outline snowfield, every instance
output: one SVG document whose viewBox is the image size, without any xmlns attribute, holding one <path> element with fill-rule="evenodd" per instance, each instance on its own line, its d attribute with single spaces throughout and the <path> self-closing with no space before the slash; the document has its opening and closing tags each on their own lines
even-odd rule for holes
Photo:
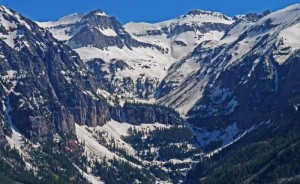
<svg viewBox="0 0 300 184">
<path fill-rule="evenodd" d="M 110 46 L 102 49 L 98 48 L 93 45 L 87 45 L 81 46 L 69 41 L 81 30 L 85 20 L 81 19 L 86 15 L 74 14 L 66 16 L 56 21 L 50 22 L 38 22 L 39 25 L 47 29 L 58 39 L 66 42 L 78 53 L 82 60 L 88 63 L 94 59 L 100 58 L 106 63 L 100 68 L 105 74 L 104 78 L 108 79 L 114 86 L 119 86 L 123 88 L 120 82 L 125 78 L 129 78 L 133 81 L 133 85 L 136 86 L 139 80 L 149 79 L 154 85 L 154 90 L 157 88 L 159 83 L 168 75 L 170 67 L 175 63 L 193 51 L 196 46 L 201 43 L 207 41 L 218 41 L 224 36 L 224 30 L 210 30 L 206 31 L 206 25 L 216 24 L 228 26 L 234 22 L 233 19 L 217 12 L 195 10 L 185 15 L 179 16 L 178 18 L 158 23 L 151 24 L 147 23 L 137 23 L 131 22 L 125 25 L 124 30 L 128 32 L 132 38 L 144 43 L 152 44 L 154 47 L 127 47 L 127 46 L 120 48 L 116 46 Z M 116 33 L 116 28 L 112 28 L 114 25 L 100 25 L 95 28 L 107 37 L 119 37 L 120 35 Z M 120 89 L 114 94 L 128 99 L 141 100 L 139 95 L 136 91 L 125 91 Z M 110 70 L 111 64 L 119 60 L 125 63 L 126 67 L 122 69 L 118 69 L 112 73 Z M 146 99 L 141 99 L 150 102 L 155 101 L 154 92 Z M 182 26 L 183 32 L 177 31 L 178 26 Z M 150 32 L 161 32 L 158 34 L 153 34 Z M 96 73 L 99 71 L 92 71 Z M 205 30 L 199 30 L 200 28 Z M 167 30 L 165 33 L 163 30 Z"/>
<path fill-rule="evenodd" d="M 117 158 L 122 159 L 117 155 L 109 150 L 106 146 L 102 145 L 99 141 L 99 136 L 97 139 L 97 133 L 103 133 L 104 137 L 108 143 L 114 142 L 117 146 L 126 150 L 129 154 L 134 155 L 136 154 L 135 150 L 127 143 L 123 141 L 122 137 L 128 135 L 128 129 L 133 127 L 139 130 L 146 130 L 146 129 L 150 131 L 160 127 L 169 127 L 166 125 L 158 123 L 152 124 L 142 124 L 137 126 L 126 123 L 121 123 L 114 120 L 111 120 L 104 125 L 93 128 L 85 126 L 80 126 L 76 124 L 76 132 L 79 142 L 84 144 L 87 152 L 96 156 L 100 159 L 106 158 L 109 159 Z"/>
</svg>

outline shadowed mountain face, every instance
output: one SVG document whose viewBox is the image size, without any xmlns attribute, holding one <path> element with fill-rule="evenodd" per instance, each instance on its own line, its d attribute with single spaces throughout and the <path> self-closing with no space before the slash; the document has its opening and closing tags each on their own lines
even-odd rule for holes
<svg viewBox="0 0 300 184">
<path fill-rule="evenodd" d="M 75 130 L 75 123 L 93 126 L 103 124 L 111 118 L 109 111 L 109 107 L 105 100 L 96 94 L 97 88 L 101 87 L 101 83 L 93 79 L 78 55 L 67 46 L 53 38 L 50 33 L 40 28 L 36 24 L 16 13 L 1 6 L 1 22 L 2 24 L 1 35 L 7 39 L 1 40 L 1 82 L 2 106 L 2 112 L 5 122 L 10 121 L 27 136 L 36 139 L 43 139 L 49 134 L 56 132 L 64 134 L 72 134 Z"/>
</svg>

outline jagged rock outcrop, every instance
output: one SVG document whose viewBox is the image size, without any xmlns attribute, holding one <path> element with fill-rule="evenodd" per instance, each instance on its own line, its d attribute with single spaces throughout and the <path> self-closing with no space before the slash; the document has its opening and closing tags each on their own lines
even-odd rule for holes
<svg viewBox="0 0 300 184">
<path fill-rule="evenodd" d="M 7 143 L 6 136 L 5 135 L 2 127 L 0 127 L 0 146 L 6 145 Z"/>
<path fill-rule="evenodd" d="M 249 13 L 245 15 L 235 16 L 234 19 L 238 21 L 239 20 L 243 19 L 250 22 L 256 22 L 265 16 L 269 15 L 271 12 L 270 10 L 266 10 L 261 14 L 253 13 Z"/>
<path fill-rule="evenodd" d="M 162 106 L 147 104 L 146 104 L 125 103 L 124 107 L 122 109 L 121 113 L 121 117 L 122 121 L 126 122 L 131 124 L 138 125 L 142 123 L 160 123 L 174 125 L 179 125 L 183 123 L 183 121 L 178 113 L 172 109 Z"/>
</svg>

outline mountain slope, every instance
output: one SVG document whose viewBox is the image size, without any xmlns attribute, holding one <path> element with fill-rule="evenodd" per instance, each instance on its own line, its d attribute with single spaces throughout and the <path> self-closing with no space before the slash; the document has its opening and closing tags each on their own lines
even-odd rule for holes
<svg viewBox="0 0 300 184">
<path fill-rule="evenodd" d="M 299 38 L 297 35 L 299 28 L 299 5 L 297 4 L 265 16 L 258 20 L 252 21 L 242 18 L 230 27 L 226 32 L 223 38 L 218 42 L 209 41 L 201 43 L 191 54 L 171 67 L 168 75 L 164 80 L 159 88 L 158 99 L 161 103 L 176 108 L 188 117 L 188 121 L 198 128 L 194 129 L 200 134 L 205 134 L 209 136 L 198 136 L 200 142 L 208 142 L 206 140 L 221 142 L 221 146 L 229 143 L 222 135 L 227 132 L 225 137 L 232 137 L 236 138 L 241 135 L 245 131 L 253 126 L 257 126 L 264 122 L 270 122 L 277 126 L 282 123 L 290 123 L 293 116 L 298 113 L 298 95 L 296 91 L 300 87 L 297 81 L 298 75 L 294 72 L 298 69 L 299 53 Z M 237 126 L 234 131 L 226 131 L 228 128 Z M 285 119 L 287 116 L 292 118 Z M 210 135 L 214 132 L 214 136 Z"/>
<path fill-rule="evenodd" d="M 299 154 L 300 150 L 299 143 L 299 125 L 298 121 L 295 121 L 293 126 L 283 134 L 276 132 L 270 132 L 270 129 L 259 133 L 265 133 L 265 137 L 261 139 L 243 141 L 243 143 L 232 147 L 209 159 L 204 160 L 195 166 L 188 174 L 187 183 L 234 183 L 289 183 L 299 183 Z M 252 137 L 256 137 L 253 134 Z"/>
</svg>

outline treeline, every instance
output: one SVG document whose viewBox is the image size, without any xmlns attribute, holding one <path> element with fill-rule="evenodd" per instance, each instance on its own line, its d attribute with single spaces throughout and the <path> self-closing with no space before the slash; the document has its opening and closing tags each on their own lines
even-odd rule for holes
<svg viewBox="0 0 300 184">
<path fill-rule="evenodd" d="M 25 165 L 25 163 L 22 159 L 21 155 L 19 155 L 18 151 L 14 148 L 11 149 L 7 147 L 8 148 L 1 147 L 0 150 L 0 183 L 16 183 L 14 182 L 28 183 L 32 182 L 33 183 L 38 183 L 38 182 L 37 178 L 35 178 L 32 171 L 27 171 L 24 169 Z"/>
<path fill-rule="evenodd" d="M 23 160 L 23 156 L 19 154 L 18 150 L 14 148 L 4 147 L 0 148 L 0 182 L 7 184 L 12 183 L 35 184 L 83 184 L 87 182 L 82 176 L 78 170 L 74 167 L 70 159 L 71 155 L 68 155 L 54 151 L 53 150 L 52 143 L 48 143 L 44 145 L 43 149 L 34 149 L 28 150 L 28 154 L 29 153 L 35 168 L 39 168 L 36 172 L 31 169 L 26 168 L 26 164 Z"/>
<path fill-rule="evenodd" d="M 107 184 L 120 184 L 139 183 L 143 183 L 148 184 L 155 183 L 155 179 L 153 175 L 150 173 L 148 169 L 144 168 L 140 168 L 136 166 L 133 166 L 127 162 L 115 159 L 114 159 L 109 162 L 105 161 L 101 162 L 96 161 L 94 164 L 93 169 L 93 174 L 100 177 Z"/>
<path fill-rule="evenodd" d="M 179 159 L 183 159 L 192 157 L 195 153 L 200 153 L 200 149 L 189 148 L 188 145 L 194 143 L 194 137 L 192 132 L 188 128 L 181 126 L 174 126 L 166 128 L 158 128 L 152 131 L 137 130 L 136 128 L 129 128 L 128 132 L 129 136 L 123 138 L 128 143 L 135 149 L 138 151 L 140 157 L 145 160 L 151 161 L 155 159 L 162 160 Z M 155 151 L 157 148 L 158 152 Z"/>
<path fill-rule="evenodd" d="M 162 110 L 171 114 L 173 114 L 177 117 L 180 118 L 180 116 L 179 112 L 178 112 L 172 108 L 170 107 L 165 106 L 157 104 L 153 104 L 138 102 L 125 102 L 124 106 L 123 106 L 124 108 L 135 107 L 149 107 Z"/>
</svg>

